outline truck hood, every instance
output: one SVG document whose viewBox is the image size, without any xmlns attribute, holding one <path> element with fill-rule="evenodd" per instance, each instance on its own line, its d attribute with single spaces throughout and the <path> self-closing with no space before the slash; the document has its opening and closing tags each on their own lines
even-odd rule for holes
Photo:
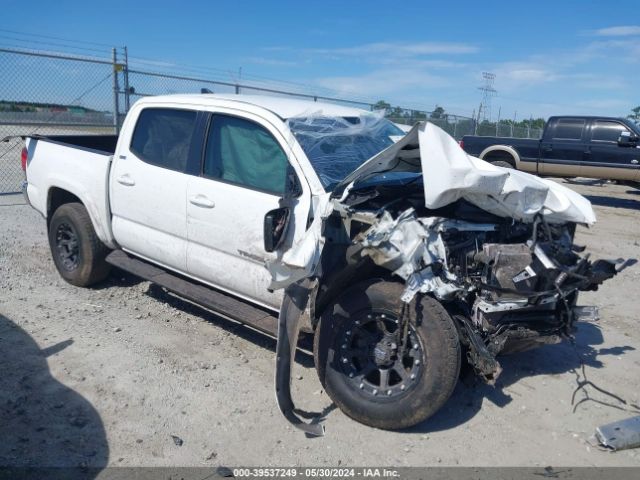
<svg viewBox="0 0 640 480">
<path fill-rule="evenodd" d="M 547 221 L 554 223 L 571 222 L 589 225 L 595 223 L 596 217 L 589 201 L 577 193 L 553 181 L 540 178 L 527 173 L 495 166 L 466 153 L 450 135 L 432 123 L 420 122 L 415 125 L 401 140 L 367 161 L 345 178 L 333 191 L 332 198 L 344 200 L 350 191 L 366 180 L 372 180 L 384 173 L 399 172 L 422 173 L 425 203 L 426 208 L 437 209 L 462 198 L 493 214 L 531 223 L 537 214 L 543 215 Z"/>
</svg>

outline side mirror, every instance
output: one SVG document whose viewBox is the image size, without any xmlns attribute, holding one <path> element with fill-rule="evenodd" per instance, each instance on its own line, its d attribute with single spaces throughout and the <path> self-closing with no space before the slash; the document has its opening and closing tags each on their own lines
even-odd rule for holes
<svg viewBox="0 0 640 480">
<path fill-rule="evenodd" d="M 264 222 L 264 247 L 266 252 L 273 252 L 279 248 L 285 238 L 290 216 L 290 209 L 287 207 L 271 210 L 265 215 Z"/>
<path fill-rule="evenodd" d="M 637 146 L 639 139 L 638 135 L 632 134 L 629 132 L 622 132 L 617 142 L 619 146 L 624 147 L 628 147 Z"/>
<path fill-rule="evenodd" d="M 287 168 L 286 180 L 285 193 L 285 198 L 297 198 L 301 196 L 303 192 L 302 187 L 293 167 L 290 164 Z"/>
</svg>

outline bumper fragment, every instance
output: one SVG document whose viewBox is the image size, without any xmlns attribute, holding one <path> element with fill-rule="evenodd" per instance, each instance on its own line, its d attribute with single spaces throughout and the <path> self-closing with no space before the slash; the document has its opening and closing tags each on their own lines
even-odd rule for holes
<svg viewBox="0 0 640 480">
<path fill-rule="evenodd" d="M 640 447 L 640 416 L 636 416 L 601 426 L 596 428 L 596 439 L 604 446 L 616 450 L 626 449 Z"/>
<path fill-rule="evenodd" d="M 26 203 L 30 206 L 32 206 L 28 196 L 28 183 L 25 179 L 25 181 L 23 181 L 21 187 L 21 191 Z"/>
</svg>

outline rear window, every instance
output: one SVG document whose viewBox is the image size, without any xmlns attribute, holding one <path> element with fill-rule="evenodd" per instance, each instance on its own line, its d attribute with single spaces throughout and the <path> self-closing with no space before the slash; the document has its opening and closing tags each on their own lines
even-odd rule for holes
<svg viewBox="0 0 640 480">
<path fill-rule="evenodd" d="M 594 122 L 592 132 L 592 141 L 601 142 L 610 142 L 617 143 L 618 140 L 622 132 L 629 131 L 625 126 L 618 122 L 612 121 L 598 120 Z"/>
<path fill-rule="evenodd" d="M 556 123 L 553 136 L 553 139 L 566 140 L 581 140 L 585 124 L 585 119 L 559 119 Z"/>
<path fill-rule="evenodd" d="M 197 114 L 196 111 L 160 108 L 149 108 L 143 110 L 138 118 L 131 143 L 130 150 L 144 162 L 164 168 L 181 172 L 185 171 Z"/>
</svg>

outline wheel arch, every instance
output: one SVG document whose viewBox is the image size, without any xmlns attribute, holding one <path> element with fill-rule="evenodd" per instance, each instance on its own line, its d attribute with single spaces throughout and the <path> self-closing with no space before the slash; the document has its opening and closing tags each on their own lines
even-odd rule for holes
<svg viewBox="0 0 640 480">
<path fill-rule="evenodd" d="M 46 214 L 47 228 L 49 227 L 50 221 L 53 214 L 60 206 L 70 203 L 79 203 L 84 206 L 87 211 L 96 234 L 101 241 L 110 248 L 115 248 L 116 246 L 110 230 L 109 225 L 105 225 L 100 220 L 100 214 L 98 206 L 93 202 L 89 200 L 87 195 L 73 189 L 55 185 L 57 186 L 50 186 L 47 191 L 46 202 Z"/>
<path fill-rule="evenodd" d="M 504 161 L 510 164 L 516 169 L 520 163 L 520 157 L 517 151 L 513 147 L 506 145 L 495 145 L 486 148 L 480 153 L 479 158 L 488 162 L 497 161 Z"/>
<path fill-rule="evenodd" d="M 68 203 L 80 203 L 84 206 L 84 203 L 78 196 L 67 190 L 57 187 L 51 187 L 48 191 L 47 195 L 46 212 L 47 226 L 50 223 L 53 213 L 61 206 Z"/>
<path fill-rule="evenodd" d="M 400 278 L 394 276 L 390 271 L 378 266 L 368 257 L 363 257 L 357 262 L 351 264 L 347 264 L 323 278 L 316 289 L 312 298 L 310 325 L 312 330 L 315 330 L 324 311 L 331 303 L 347 289 L 353 285 L 369 279 L 382 279 L 389 282 L 401 283 Z"/>
</svg>

